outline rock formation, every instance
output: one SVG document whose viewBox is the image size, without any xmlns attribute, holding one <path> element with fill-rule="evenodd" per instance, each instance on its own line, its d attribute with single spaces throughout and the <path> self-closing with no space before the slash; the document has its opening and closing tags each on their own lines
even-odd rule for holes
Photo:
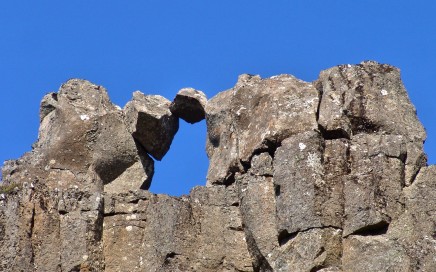
<svg viewBox="0 0 436 272">
<path fill-rule="evenodd" d="M 264 79 L 258 76 L 242 75 L 232 89 L 220 93 L 206 102 L 205 95 L 192 89 L 181 90 L 172 103 L 164 98 L 135 92 L 132 100 L 122 109 L 112 104 L 104 88 L 83 80 L 73 79 L 62 85 L 59 92 L 46 95 L 41 102 L 39 138 L 31 151 L 18 160 L 5 162 L 0 201 L 0 271 L 337 271 L 436 271 L 436 166 L 427 166 L 423 146 L 426 134 L 404 89 L 398 68 L 374 62 L 364 62 L 357 65 L 338 66 L 321 72 L 319 78 L 310 84 L 287 74 Z M 165 155 L 178 128 L 178 117 L 193 123 L 206 117 L 208 131 L 206 147 L 210 162 L 206 186 L 193 188 L 188 196 L 174 197 L 147 192 L 153 175 L 153 157 L 160 160 Z"/>
</svg>

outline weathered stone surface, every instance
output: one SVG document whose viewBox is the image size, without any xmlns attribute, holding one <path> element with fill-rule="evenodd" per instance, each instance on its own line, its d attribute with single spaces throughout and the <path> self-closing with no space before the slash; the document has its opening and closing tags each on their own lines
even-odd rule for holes
<svg viewBox="0 0 436 272">
<path fill-rule="evenodd" d="M 321 229 L 311 229 L 303 232 L 299 232 L 294 238 L 280 248 L 277 252 L 272 255 L 271 259 L 273 259 L 272 263 L 273 271 L 285 272 L 286 271 L 318 271 L 322 268 L 327 268 L 336 269 L 341 266 L 342 242 L 341 238 L 342 234 L 340 230 L 332 228 L 325 228 Z"/>
<path fill-rule="evenodd" d="M 267 152 L 263 152 L 262 154 L 256 155 L 253 156 L 251 162 L 250 173 L 261 176 L 272 176 L 273 174 L 273 160 L 269 153 Z"/>
<path fill-rule="evenodd" d="M 232 108 L 233 117 L 238 138 L 239 158 L 246 163 L 252 156 L 254 150 L 267 149 L 269 143 L 278 143 L 291 136 L 299 133 L 312 130 L 317 128 L 316 115 L 319 99 L 317 90 L 309 83 L 300 80 L 290 75 L 282 75 L 261 80 L 257 77 L 241 76 L 233 89 Z"/>
<path fill-rule="evenodd" d="M 262 80 L 259 76 L 241 75 L 235 87 L 220 94 L 210 100 L 206 108 L 206 116 L 208 128 L 208 137 L 207 148 L 209 157 L 211 161 L 207 179 L 209 184 L 216 184 L 225 183 L 232 173 L 239 169 L 239 161 L 249 162 L 254 151 L 265 150 L 272 148 L 278 143 L 291 136 L 302 132 L 317 129 L 316 114 L 319 101 L 319 93 L 312 84 L 297 79 L 289 75 L 282 75 Z"/>
<path fill-rule="evenodd" d="M 264 271 L 273 271 L 270 262 L 270 253 L 279 247 L 278 235 L 275 216 L 276 210 L 274 187 L 272 177 L 258 176 L 249 174 L 237 177 L 237 184 L 239 189 L 240 209 L 247 243 L 249 251 L 254 260 L 254 267 L 259 268 Z M 264 222 L 261 224 L 258 222 Z"/>
<path fill-rule="evenodd" d="M 6 162 L 2 170 L 3 180 L 0 193 L 0 271 L 322 271 L 326 272 L 371 271 L 433 271 L 436 266 L 436 166 L 427 166 L 423 145 L 425 134 L 405 91 L 396 68 L 371 62 L 353 66 L 339 66 L 324 71 L 313 85 L 287 75 L 263 79 L 258 76 L 242 75 L 234 88 L 219 94 L 207 102 L 205 111 L 208 128 L 207 151 L 210 161 L 207 186 L 194 188 L 189 195 L 180 197 L 153 194 L 147 191 L 154 173 L 152 156 L 159 159 L 165 154 L 177 129 L 178 117 L 187 112 L 171 114 L 169 101 L 161 97 L 134 93 L 134 99 L 122 111 L 111 103 L 104 88 L 82 80 L 71 80 L 64 84 L 58 93 L 46 95 L 41 103 L 39 138 L 33 149 L 18 160 Z M 172 111 L 183 103 L 174 101 Z"/>
<path fill-rule="evenodd" d="M 319 124 L 327 134 L 350 138 L 353 134 L 378 132 L 395 135 L 402 135 L 405 139 L 408 151 L 405 182 L 408 186 L 416 176 L 418 169 L 426 165 L 426 157 L 423 151 L 423 142 L 426 137 L 425 130 L 417 118 L 415 107 L 411 104 L 401 80 L 399 69 L 392 66 L 371 61 L 367 61 L 357 65 L 343 65 L 331 68 L 321 72 L 319 79 L 314 83 L 322 93 L 322 97 L 319 110 Z"/>
<path fill-rule="evenodd" d="M 331 222 L 331 218 L 325 216 L 322 212 L 324 203 L 329 200 L 330 196 L 326 189 L 326 183 L 324 179 L 324 171 L 322 161 L 324 144 L 320 134 L 316 132 L 311 131 L 296 135 L 283 141 L 282 146 L 277 149 L 274 160 L 274 184 L 276 188 L 277 212 L 278 231 L 283 235 L 284 233 L 291 234 L 296 232 L 324 226 L 324 221 L 329 221 L 330 226 L 341 227 L 340 222 Z M 341 213 L 340 206 L 336 212 Z"/>
<path fill-rule="evenodd" d="M 6 225 L 2 219 L 0 228 L 12 236 L 1 236 L 0 250 L 4 257 L 0 269 L 4 271 L 85 271 L 87 269 L 97 271 L 103 269 L 104 263 L 99 236 L 100 231 L 99 224 L 102 219 L 102 197 L 97 193 L 92 194 L 73 188 L 65 190 L 51 190 L 40 184 L 34 187 L 25 184 L 21 190 L 13 194 L 9 194 L 7 200 L 0 203 L 0 218 L 10 218 L 16 222 Z M 13 206 L 5 209 L 10 202 Z"/>
<path fill-rule="evenodd" d="M 243 169 L 243 167 L 238 159 L 238 140 L 231 114 L 229 114 L 231 110 L 231 105 L 230 103 L 233 95 L 231 91 L 226 91 L 218 94 L 207 103 L 206 110 L 207 138 L 206 149 L 210 162 L 207 176 L 208 184 L 222 184 L 231 183 L 234 178 L 234 173 Z"/>
<path fill-rule="evenodd" d="M 411 261 L 404 248 L 395 241 L 389 239 L 383 235 L 379 235 L 377 236 L 351 236 L 343 241 L 344 254 L 342 259 L 343 271 L 352 271 L 361 272 L 374 271 L 396 271 L 400 272 L 413 271 L 423 271 L 411 269 Z"/>
<path fill-rule="evenodd" d="M 236 192 L 232 193 L 221 186 L 211 188 L 195 188 L 191 193 L 190 197 L 178 199 L 162 195 L 155 195 L 145 192 L 136 191 L 129 194 L 124 193 L 105 195 L 105 213 L 103 234 L 106 270 L 113 271 L 252 271 L 251 260 L 248 253 L 238 207 L 234 205 L 238 201 Z"/>
<path fill-rule="evenodd" d="M 170 109 L 173 114 L 189 123 L 193 124 L 202 121 L 205 117 L 205 109 L 207 101 L 206 95 L 202 92 L 198 90 L 191 88 L 184 88 L 179 91 L 171 104 Z"/>
<path fill-rule="evenodd" d="M 349 136 L 362 132 L 371 132 L 378 131 L 406 136 L 410 141 L 423 141 L 426 137 L 425 131 L 416 116 L 416 110 L 409 100 L 405 89 L 401 81 L 399 69 L 389 65 L 381 64 L 369 60 L 358 65 L 342 65 L 322 71 L 316 84 L 322 91 L 322 97 L 319 112 L 319 123 L 325 130 Z"/>
<path fill-rule="evenodd" d="M 134 92 L 132 101 L 128 102 L 124 108 L 124 113 L 129 132 L 143 146 L 147 153 L 148 153 L 158 160 L 161 160 L 168 151 L 174 136 L 178 129 L 178 118 L 173 116 L 169 108 L 171 103 L 170 101 L 163 97 L 158 95 L 145 95 L 138 91 Z"/>
<path fill-rule="evenodd" d="M 390 226 L 388 233 L 391 239 L 399 241 L 406 251 L 412 265 L 411 271 L 433 271 L 436 266 L 436 239 L 435 235 L 436 217 L 436 165 L 426 167 L 422 167 L 414 183 L 409 187 L 404 189 L 405 201 L 405 211 L 396 222 L 395 220 Z"/>
<path fill-rule="evenodd" d="M 114 193 L 118 192 L 123 191 L 135 190 L 139 188 L 143 189 L 148 190 L 151 184 L 151 180 L 153 175 L 153 161 L 149 158 L 143 163 L 137 162 L 125 170 L 123 173 L 110 183 L 103 187 L 105 192 Z M 144 171 L 144 167 L 146 167 L 147 171 Z"/>
<path fill-rule="evenodd" d="M 351 172 L 345 182 L 344 189 L 345 205 L 344 236 L 359 231 L 364 231 L 385 226 L 398 217 L 403 211 L 404 200 L 402 194 L 402 189 L 404 186 L 404 157 L 406 150 L 402 136 L 378 135 L 359 134 L 352 138 L 350 150 Z"/>
<path fill-rule="evenodd" d="M 324 177 L 323 181 L 326 182 L 318 189 L 321 189 L 320 195 L 326 196 L 320 200 L 321 213 L 323 216 L 323 226 L 334 226 L 339 227 L 343 225 L 344 211 L 344 182 L 346 179 L 350 169 L 349 154 L 349 141 L 346 139 L 325 140 L 324 152 L 322 161 L 324 169 Z"/>
</svg>

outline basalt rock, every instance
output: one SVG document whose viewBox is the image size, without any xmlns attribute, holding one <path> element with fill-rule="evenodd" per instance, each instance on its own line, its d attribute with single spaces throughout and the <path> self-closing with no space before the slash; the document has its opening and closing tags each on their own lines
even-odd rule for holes
<svg viewBox="0 0 436 272">
<path fill-rule="evenodd" d="M 175 115 L 189 123 L 193 124 L 205 119 L 205 109 L 207 101 L 206 95 L 202 92 L 191 88 L 184 88 L 179 91 L 173 101 L 170 108 L 171 112 Z"/>
<path fill-rule="evenodd" d="M 191 91 L 180 92 L 173 103 L 159 96 L 147 96 L 137 92 L 123 110 L 112 104 L 104 88 L 82 80 L 69 80 L 58 92 L 46 95 L 41 103 L 39 138 L 32 151 L 15 161 L 7 161 L 3 168 L 3 183 L 0 194 L 0 271 L 309 271 L 434 271 L 436 250 L 436 167 L 427 165 L 423 145 L 426 135 L 403 86 L 397 68 L 372 61 L 359 64 L 338 66 L 321 72 L 319 79 L 309 84 L 287 74 L 264 79 L 258 76 L 242 75 L 234 88 L 218 94 L 207 102 L 203 96 L 192 99 Z M 210 162 L 206 186 L 193 188 L 189 195 L 180 197 L 153 194 L 147 191 L 153 175 L 153 161 L 149 155 L 159 159 L 167 152 L 178 126 L 178 117 L 193 122 L 202 118 L 204 108 L 208 129 L 206 147 Z"/>
<path fill-rule="evenodd" d="M 159 95 L 145 95 L 138 91 L 134 92 L 132 101 L 128 102 L 123 110 L 127 125 L 129 131 L 138 143 L 143 146 L 148 153 L 158 160 L 162 159 L 169 149 L 174 136 L 178 130 L 179 122 L 178 118 L 172 115 L 170 108 L 171 102 Z"/>
</svg>

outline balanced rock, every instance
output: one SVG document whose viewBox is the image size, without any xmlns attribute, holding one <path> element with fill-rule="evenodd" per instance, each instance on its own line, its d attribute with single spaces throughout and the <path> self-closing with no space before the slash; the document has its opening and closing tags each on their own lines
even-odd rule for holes
<svg viewBox="0 0 436 272">
<path fill-rule="evenodd" d="M 170 110 L 171 102 L 162 96 L 156 95 L 145 95 L 139 91 L 133 92 L 133 99 L 127 103 L 123 110 L 129 131 L 138 143 L 143 146 L 147 153 L 151 155 L 158 160 L 162 159 L 169 149 L 174 136 L 178 130 L 178 118 L 173 115 Z"/>
<path fill-rule="evenodd" d="M 207 101 L 206 95 L 202 92 L 191 88 L 184 88 L 179 91 L 171 104 L 170 109 L 173 114 L 189 123 L 193 124 L 199 122 L 205 118 L 205 109 Z"/>
</svg>

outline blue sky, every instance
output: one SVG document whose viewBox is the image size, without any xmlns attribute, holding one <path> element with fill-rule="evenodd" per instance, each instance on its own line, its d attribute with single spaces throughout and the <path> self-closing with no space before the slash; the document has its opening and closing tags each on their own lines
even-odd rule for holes
<svg viewBox="0 0 436 272">
<path fill-rule="evenodd" d="M 425 147 L 431 165 L 436 162 L 436 100 L 434 80 L 436 75 L 436 1 L 384 1 L 376 0 L 354 1 L 306 1 L 249 1 L 243 0 L 199 1 L 144 1 L 102 1 L 98 0 L 52 1 L 1 1 L 0 6 L 0 161 L 17 158 L 30 149 L 37 136 L 39 102 L 45 93 L 58 90 L 59 86 L 70 78 L 83 78 L 106 87 L 113 102 L 121 106 L 131 99 L 132 91 L 139 90 L 148 94 L 160 94 L 172 100 L 179 89 L 189 86 L 203 91 L 210 97 L 233 86 L 240 73 L 260 74 L 263 78 L 287 72 L 307 81 L 315 80 L 321 70 L 340 64 L 358 63 L 364 60 L 374 60 L 401 68 L 403 81 L 427 131 L 428 137 Z M 169 153 L 155 166 L 156 174 L 150 191 L 175 195 L 186 194 L 194 185 L 204 185 L 208 162 L 205 152 L 206 127 L 204 122 L 192 125 L 182 122 Z"/>
</svg>

